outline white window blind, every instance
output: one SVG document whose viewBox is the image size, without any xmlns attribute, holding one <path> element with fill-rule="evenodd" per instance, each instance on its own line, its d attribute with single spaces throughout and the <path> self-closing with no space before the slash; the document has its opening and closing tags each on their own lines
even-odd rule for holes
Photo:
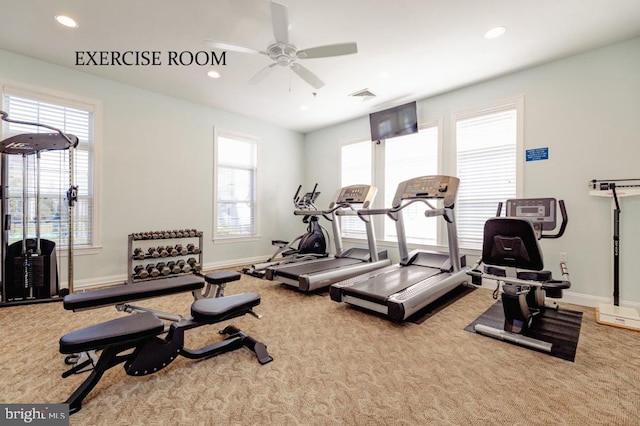
<svg viewBox="0 0 640 426">
<path fill-rule="evenodd" d="M 364 141 L 343 145 L 341 151 L 341 187 L 358 184 L 371 184 L 372 180 L 372 141 Z M 366 239 L 366 229 L 363 221 L 357 217 L 343 216 L 340 220 L 342 236 L 348 238 L 353 238 Z"/>
<path fill-rule="evenodd" d="M 398 185 L 401 182 L 414 177 L 437 174 L 438 168 L 438 126 L 423 128 L 417 133 L 390 139 L 384 141 L 385 174 L 384 183 L 384 207 L 390 207 Z M 437 244 L 437 226 L 438 222 L 434 219 L 429 219 L 424 216 L 424 211 L 430 207 L 422 203 L 416 203 L 403 210 L 404 225 L 408 241 L 421 244 Z M 385 216 L 384 229 L 384 239 L 388 241 L 397 241 L 396 227 L 395 222 Z"/>
<path fill-rule="evenodd" d="M 456 120 L 457 173 L 460 183 L 456 205 L 456 220 L 460 247 L 476 249 L 481 249 L 484 223 L 487 219 L 495 215 L 499 202 L 516 197 L 516 171 L 517 111 L 514 107 L 506 110 Z"/>
<path fill-rule="evenodd" d="M 3 93 L 2 108 L 11 119 L 44 124 L 58 128 L 79 138 L 79 143 L 74 152 L 74 180 L 78 188 L 78 201 L 73 208 L 74 220 L 74 247 L 92 246 L 94 241 L 93 219 L 94 196 L 93 191 L 94 109 L 88 106 L 71 107 L 72 101 L 62 100 L 58 103 L 47 99 L 40 99 L 36 96 L 15 95 L 5 89 Z M 60 247 L 68 246 L 68 205 L 66 199 L 66 193 L 69 188 L 69 151 L 41 151 L 40 168 L 40 225 L 41 237 L 52 240 Z M 23 177 L 23 158 L 18 155 L 8 155 L 9 201 L 9 211 L 11 218 L 10 243 L 23 238 L 23 201 L 22 197 Z M 36 183 L 35 170 L 36 154 L 27 156 L 27 182 L 28 186 L 27 199 L 27 238 L 35 238 L 36 204 Z M 49 129 L 21 124 L 3 122 L 3 138 L 25 133 L 51 132 Z"/>
<path fill-rule="evenodd" d="M 257 213 L 256 202 L 257 170 L 257 140 L 244 136 L 222 132 L 216 132 L 215 145 L 216 164 L 215 187 L 216 193 L 214 211 L 215 218 L 214 231 L 214 238 L 232 238 L 251 237 L 257 235 Z"/>
</svg>

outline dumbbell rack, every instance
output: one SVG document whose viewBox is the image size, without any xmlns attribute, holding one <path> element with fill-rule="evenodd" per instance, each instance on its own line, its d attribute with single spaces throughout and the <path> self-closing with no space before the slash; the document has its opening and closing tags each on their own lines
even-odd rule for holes
<svg viewBox="0 0 640 426">
<path fill-rule="evenodd" d="M 128 235 L 127 272 L 127 284 L 164 278 L 193 273 L 200 273 L 203 262 L 203 254 L 202 250 L 203 242 L 203 232 L 192 229 L 186 229 L 175 231 L 154 231 L 133 233 Z M 134 270 L 135 265 L 143 265 L 151 260 L 156 261 L 159 259 L 184 259 L 198 255 L 198 262 L 189 272 L 171 273 L 165 275 L 161 274 L 156 277 L 151 276 L 144 278 L 136 277 Z M 146 252 L 144 259 L 134 256 L 134 244 L 144 241 L 151 243 L 153 241 L 154 245 L 150 245 L 146 249 L 147 251 L 161 243 L 170 240 L 182 242 L 187 241 L 195 242 L 196 238 L 198 242 L 198 254 L 191 250 L 185 254 L 179 253 L 174 256 L 169 253 L 168 256 L 154 257 Z"/>
</svg>

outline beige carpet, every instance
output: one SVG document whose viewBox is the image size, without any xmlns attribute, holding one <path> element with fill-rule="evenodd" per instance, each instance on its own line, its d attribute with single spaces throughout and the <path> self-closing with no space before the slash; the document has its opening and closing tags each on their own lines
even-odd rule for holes
<svg viewBox="0 0 640 426">
<path fill-rule="evenodd" d="M 256 310 L 264 316 L 260 321 L 248 315 L 230 322 L 266 344 L 275 361 L 261 366 L 250 351 L 243 349 L 206 360 L 196 361 L 181 358 L 157 374 L 143 377 L 128 377 L 120 366 L 111 369 L 84 402 L 82 410 L 70 418 L 73 425 L 459 425 L 598 425 L 635 425 L 640 424 L 640 333 L 595 324 L 594 310 L 560 303 L 562 307 L 585 312 L 575 362 L 569 362 L 465 331 L 465 327 L 494 303 L 490 291 L 476 290 L 420 324 L 398 324 L 330 300 L 328 296 L 303 294 L 279 284 L 243 275 L 242 280 L 228 285 L 227 294 L 257 290 L 263 302 Z M 124 315 L 111 307 L 76 313 L 65 311 L 60 303 L 0 308 L 0 326 L 5 333 L 0 354 L 0 403 L 62 403 L 85 377 L 87 373 L 62 380 L 63 356 L 57 352 L 60 335 L 81 327 Z M 185 294 L 137 304 L 187 315 L 192 296 Z M 205 326 L 187 332 L 189 346 L 196 347 L 217 339 L 217 326 Z"/>
</svg>

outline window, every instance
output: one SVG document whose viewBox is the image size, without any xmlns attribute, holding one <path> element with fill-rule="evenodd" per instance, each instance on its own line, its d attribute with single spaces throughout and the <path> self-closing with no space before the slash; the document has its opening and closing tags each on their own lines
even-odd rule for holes
<svg viewBox="0 0 640 426">
<path fill-rule="evenodd" d="M 461 248 L 481 249 L 484 225 L 485 221 L 496 214 L 498 203 L 517 196 L 517 153 L 519 128 L 518 123 L 521 101 L 500 106 L 493 109 L 467 113 L 454 117 L 456 150 L 457 176 L 460 180 L 456 206 L 456 216 L 459 244 Z"/>
<path fill-rule="evenodd" d="M 372 142 L 367 140 L 343 145 L 341 151 L 341 187 L 358 184 L 372 184 Z M 342 236 L 348 238 L 355 238 L 366 239 L 366 231 L 364 222 L 357 217 L 351 216 L 340 216 L 340 221 Z"/>
<path fill-rule="evenodd" d="M 256 205 L 257 193 L 257 160 L 258 140 L 250 136 L 216 130 L 214 138 L 214 152 L 215 160 L 214 183 L 214 239 L 244 238 L 257 236 L 257 209 Z"/>
<path fill-rule="evenodd" d="M 95 126 L 95 106 L 74 100 L 31 93 L 25 90 L 3 87 L 2 108 L 11 119 L 44 124 L 58 128 L 79 138 L 79 144 L 74 151 L 74 180 L 78 188 L 78 201 L 73 208 L 74 220 L 74 247 L 91 247 L 96 245 L 96 240 L 94 180 Z M 60 247 L 67 247 L 69 238 L 68 219 L 68 207 L 65 194 L 69 188 L 69 151 L 41 151 L 40 168 L 40 227 L 41 237 L 54 241 Z M 7 160 L 9 213 L 11 217 L 10 243 L 23 239 L 23 216 L 23 157 L 16 155 L 8 155 Z M 36 155 L 25 156 L 27 163 L 27 230 L 26 234 L 30 237 L 35 234 L 36 206 L 36 180 L 34 175 Z M 23 133 L 50 132 L 50 129 L 7 122 L 3 122 L 3 138 Z"/>
<path fill-rule="evenodd" d="M 343 186 L 358 183 L 373 183 L 378 189 L 376 205 L 390 207 L 398 185 L 402 181 L 419 176 L 436 174 L 438 170 L 439 121 L 420 126 L 419 133 L 392 138 L 375 143 L 368 141 L 347 144 L 342 147 L 341 168 Z M 427 244 L 435 244 L 437 240 L 437 221 L 425 218 L 423 213 L 427 206 L 417 203 L 403 211 L 408 242 Z M 366 233 L 362 221 L 356 218 L 345 218 L 342 229 L 343 237 L 366 238 Z M 384 220 L 374 219 L 374 223 L 382 224 L 383 232 L 377 232 L 386 241 L 397 241 L 395 222 L 385 216 Z"/>
<path fill-rule="evenodd" d="M 403 181 L 416 177 L 437 174 L 438 170 L 438 125 L 424 128 L 417 133 L 390 139 L 384 141 L 385 174 L 384 183 L 384 206 L 391 206 L 398 184 Z M 402 210 L 407 241 L 422 244 L 437 244 L 437 220 L 425 218 L 424 212 L 428 207 L 422 203 L 417 203 Z M 396 228 L 395 222 L 385 216 L 384 229 L 384 240 L 389 241 L 397 241 Z"/>
</svg>

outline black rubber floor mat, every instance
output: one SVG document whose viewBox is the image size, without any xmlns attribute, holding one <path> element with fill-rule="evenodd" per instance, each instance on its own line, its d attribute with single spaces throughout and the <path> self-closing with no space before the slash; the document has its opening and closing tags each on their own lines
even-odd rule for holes
<svg viewBox="0 0 640 426">
<path fill-rule="evenodd" d="M 523 335 L 553 344 L 550 355 L 573 362 L 575 358 L 581 326 L 582 312 L 563 309 L 546 309 L 535 321 L 533 327 L 525 332 Z M 465 328 L 466 331 L 475 333 L 474 328 L 476 324 L 480 324 L 499 329 L 503 329 L 504 323 L 504 313 L 501 301 L 498 301 L 479 317 Z M 541 351 L 543 354 L 548 352 Z"/>
</svg>

